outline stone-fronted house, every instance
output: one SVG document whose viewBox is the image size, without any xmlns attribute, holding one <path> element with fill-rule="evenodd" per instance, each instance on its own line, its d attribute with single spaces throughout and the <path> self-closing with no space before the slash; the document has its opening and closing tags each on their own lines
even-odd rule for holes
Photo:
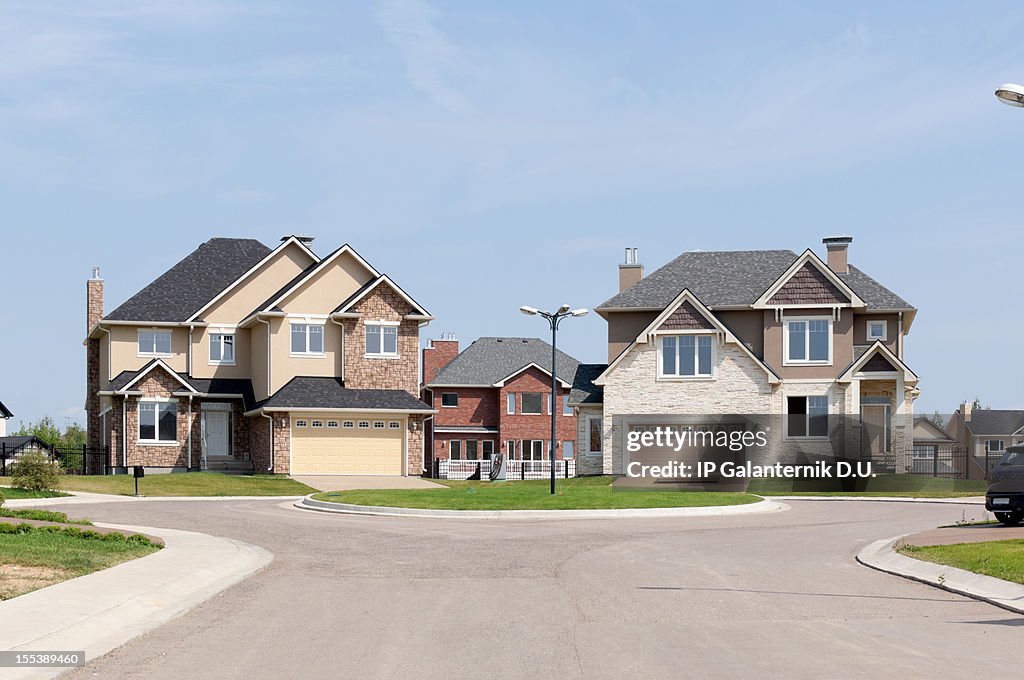
<svg viewBox="0 0 1024 680">
<path fill-rule="evenodd" d="M 423 421 L 432 411 L 418 397 L 419 329 L 433 317 L 388 276 L 378 271 L 347 244 L 322 257 L 311 250 L 311 237 L 287 236 L 273 249 L 253 239 L 212 238 L 111 312 L 104 315 L 103 283 L 96 268 L 87 285 L 87 410 L 89 446 L 110 448 L 108 465 L 117 472 L 139 464 L 153 470 L 237 469 L 276 473 L 418 475 L 423 472 Z"/>
<path fill-rule="evenodd" d="M 577 460 L 577 427 L 575 410 L 570 401 L 570 393 L 580 365 L 576 359 L 561 351 L 557 351 L 556 368 L 557 392 L 552 403 L 551 344 L 537 338 L 507 337 L 481 337 L 460 352 L 458 340 L 453 338 L 435 339 L 423 351 L 423 399 L 437 412 L 427 427 L 428 449 L 436 461 L 467 461 L 490 460 L 495 453 L 505 455 L 509 460 L 543 462 L 549 460 L 551 433 L 551 408 L 556 410 L 556 460 Z"/>
<path fill-rule="evenodd" d="M 991 467 L 997 463 L 1009 446 L 1024 444 L 1024 410 L 976 408 L 974 404 L 963 402 L 953 414 L 945 429 L 955 438 L 961 448 L 967 451 L 970 464 L 970 479 L 985 479 Z"/>
<path fill-rule="evenodd" d="M 686 252 L 646 277 L 632 248 L 619 268 L 619 293 L 594 309 L 608 322 L 608 366 L 579 390 L 581 438 L 585 430 L 605 474 L 624 474 L 630 458 L 624 447 L 626 433 L 654 420 L 691 423 L 694 417 L 737 414 L 776 416 L 772 446 L 827 451 L 839 416 L 853 416 L 846 421 L 857 423 L 856 444 L 884 470 L 907 473 L 911 465 L 913 403 L 918 394 L 918 377 L 905 363 L 904 342 L 916 315 L 916 308 L 848 261 L 849 237 L 825 238 L 827 262 L 810 249 L 800 254 L 787 250 Z M 594 443 L 599 428 L 602 442 Z"/>
</svg>

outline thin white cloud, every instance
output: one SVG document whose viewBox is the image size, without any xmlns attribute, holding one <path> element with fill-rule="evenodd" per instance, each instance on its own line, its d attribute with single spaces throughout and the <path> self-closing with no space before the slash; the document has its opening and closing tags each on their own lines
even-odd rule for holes
<svg viewBox="0 0 1024 680">
<path fill-rule="evenodd" d="M 445 68 L 450 65 L 457 54 L 456 49 L 433 23 L 439 13 L 431 6 L 421 0 L 378 0 L 375 14 L 379 24 L 403 54 L 408 78 L 414 87 L 428 96 L 438 104 L 454 112 L 465 112 L 471 108 L 466 98 L 447 83 L 442 73 Z"/>
</svg>

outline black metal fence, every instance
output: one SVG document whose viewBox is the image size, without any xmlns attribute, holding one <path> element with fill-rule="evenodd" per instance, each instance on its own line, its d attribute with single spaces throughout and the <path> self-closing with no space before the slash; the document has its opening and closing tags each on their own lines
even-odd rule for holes
<svg viewBox="0 0 1024 680">
<path fill-rule="evenodd" d="M 953 446 L 936 444 L 914 445 L 909 472 L 910 474 L 952 479 L 969 479 L 969 473 L 970 457 L 967 450 Z"/>
<path fill-rule="evenodd" d="M 40 447 L 35 445 L 12 447 L 4 443 L 0 443 L 0 476 L 6 476 L 10 474 L 19 457 L 31 451 L 39 451 L 48 457 L 50 461 L 58 463 L 65 474 L 90 475 L 104 475 L 110 473 L 109 458 L 109 447 L 67 446 Z"/>
</svg>

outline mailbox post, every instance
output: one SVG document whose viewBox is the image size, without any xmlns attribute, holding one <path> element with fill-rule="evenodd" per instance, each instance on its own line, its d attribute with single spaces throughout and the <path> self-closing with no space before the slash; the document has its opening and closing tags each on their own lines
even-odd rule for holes
<svg viewBox="0 0 1024 680">
<path fill-rule="evenodd" d="M 139 495 L 139 491 L 138 487 L 139 479 L 145 477 L 144 467 L 140 465 L 135 465 L 137 466 L 133 466 L 133 474 L 135 482 L 135 496 L 138 497 Z"/>
</svg>

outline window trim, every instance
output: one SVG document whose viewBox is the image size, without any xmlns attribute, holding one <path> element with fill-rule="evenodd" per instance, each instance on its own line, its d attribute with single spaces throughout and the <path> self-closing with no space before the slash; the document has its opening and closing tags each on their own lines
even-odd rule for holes
<svg viewBox="0 0 1024 680">
<path fill-rule="evenodd" d="M 865 328 L 865 337 L 868 342 L 879 341 L 886 342 L 888 339 L 888 327 L 887 320 L 881 319 L 876 319 L 874 320 L 867 320 Z M 872 324 L 882 324 L 882 336 L 873 336 L 871 333 L 871 328 Z"/>
<path fill-rule="evenodd" d="M 575 407 L 569 405 L 570 395 L 562 395 L 562 415 L 571 417 L 575 415 Z"/>
<path fill-rule="evenodd" d="M 137 331 L 137 356 L 142 357 L 161 357 L 165 358 L 174 356 L 173 345 L 173 331 L 159 328 L 158 326 L 151 328 L 139 328 Z M 154 336 L 152 347 L 154 351 L 148 352 L 141 351 L 141 337 L 142 333 L 152 333 Z M 156 351 L 157 344 L 156 337 L 157 334 L 166 334 L 168 337 L 168 343 L 169 351 L 166 353 Z"/>
<path fill-rule="evenodd" d="M 834 350 L 834 324 L 831 316 L 788 316 L 783 318 L 782 327 L 783 340 L 782 354 L 783 366 L 833 366 Z M 828 360 L 790 359 L 790 340 L 789 323 L 794 322 L 802 322 L 807 323 L 805 330 L 805 356 L 810 357 L 810 321 L 825 321 L 828 326 Z"/>
<path fill-rule="evenodd" d="M 482 460 L 493 460 L 495 445 L 495 440 L 481 440 L 480 445 L 480 454 Z M 487 450 L 489 447 L 490 451 Z"/>
<path fill-rule="evenodd" d="M 227 331 L 214 329 L 209 332 L 209 340 L 208 365 L 215 366 L 236 366 L 237 352 L 236 334 L 234 330 Z M 220 356 L 223 357 L 223 340 L 226 336 L 231 338 L 232 358 L 229 362 L 221 359 L 212 359 L 212 354 L 214 346 L 213 336 L 218 336 L 222 339 L 218 342 Z"/>
<path fill-rule="evenodd" d="M 390 359 L 396 359 L 400 358 L 399 344 L 400 336 L 400 322 L 380 319 L 371 321 L 364 322 L 363 345 L 365 358 Z M 380 327 L 380 335 L 379 352 L 374 352 L 366 351 L 368 336 L 368 331 L 371 326 Z M 384 351 L 384 328 L 395 328 L 395 352 L 391 353 Z"/>
<path fill-rule="evenodd" d="M 449 441 L 449 460 L 463 460 L 462 440 L 453 439 Z M 455 457 L 455 453 L 456 443 L 458 446 L 458 458 Z"/>
<path fill-rule="evenodd" d="M 657 354 L 657 380 L 662 381 L 704 381 L 716 379 L 717 348 L 715 340 L 716 334 L 702 330 L 697 332 L 688 332 L 658 333 L 656 342 Z M 694 362 L 695 371 L 699 371 L 699 338 L 704 337 L 710 338 L 711 357 L 710 362 L 710 373 L 696 373 L 692 375 L 686 375 L 678 373 L 672 374 L 664 373 L 663 353 L 664 349 L 664 340 L 669 337 L 675 338 L 677 343 L 679 337 L 696 337 Z M 677 361 L 678 359 L 678 343 L 677 345 Z M 679 366 L 677 362 L 677 371 Z"/>
<path fill-rule="evenodd" d="M 603 416 L 587 416 L 586 421 L 586 450 L 584 454 L 589 457 L 596 457 L 603 456 Z M 592 444 L 592 437 L 593 421 L 598 421 L 598 432 L 601 433 L 600 444 L 601 448 L 598 450 L 594 450 Z"/>
<path fill-rule="evenodd" d="M 506 395 L 506 414 L 511 415 L 515 415 L 516 411 L 517 404 L 516 393 L 512 392 L 508 392 Z"/>
<path fill-rule="evenodd" d="M 441 392 L 440 397 L 441 402 L 440 404 L 442 408 L 458 408 L 459 404 L 459 396 L 458 392 Z M 452 396 L 456 399 L 454 404 L 445 404 L 444 402 L 446 396 Z"/>
<path fill-rule="evenodd" d="M 295 358 L 322 358 L 326 357 L 326 324 L 320 323 L 316 323 L 317 319 L 301 319 L 289 320 L 289 356 Z M 302 352 L 295 352 L 292 346 L 293 328 L 298 325 L 305 326 L 305 343 L 306 351 Z M 321 335 L 322 351 L 318 352 L 309 351 L 310 327 L 319 327 L 321 330 Z"/>
<path fill-rule="evenodd" d="M 985 453 L 996 453 L 1001 451 L 1005 451 L 1006 446 L 1005 439 L 985 439 Z M 1000 448 L 996 449 L 991 449 L 988 444 L 992 442 L 997 442 L 1000 444 Z"/>
<path fill-rule="evenodd" d="M 832 415 L 829 395 L 813 394 L 802 395 L 798 394 L 784 395 L 785 412 L 784 421 L 784 439 L 788 440 L 803 441 L 828 441 L 828 420 Z M 807 400 L 814 398 L 820 398 L 825 400 L 826 412 L 826 435 L 813 435 L 809 434 L 811 429 L 811 407 Z M 801 398 L 805 399 L 805 414 L 795 414 L 793 415 L 804 415 L 804 430 L 807 434 L 802 435 L 790 433 L 790 423 L 789 398 Z"/>
<path fill-rule="evenodd" d="M 520 415 L 545 415 L 544 410 L 544 397 L 545 393 L 541 392 L 525 392 L 521 393 L 520 402 Z M 540 397 L 539 408 L 537 412 L 527 412 L 525 409 L 525 399 L 522 398 L 528 395 L 537 395 Z"/>
<path fill-rule="evenodd" d="M 135 443 L 149 446 L 153 445 L 162 446 L 175 446 L 180 445 L 178 438 L 178 405 L 176 399 L 153 398 L 140 398 L 138 402 L 136 432 L 137 438 Z M 160 406 L 167 405 L 174 409 L 175 419 L 175 436 L 173 440 L 160 439 Z M 155 439 L 144 439 L 141 432 L 142 424 L 142 405 L 151 405 L 155 406 L 155 418 L 154 429 Z"/>
</svg>

